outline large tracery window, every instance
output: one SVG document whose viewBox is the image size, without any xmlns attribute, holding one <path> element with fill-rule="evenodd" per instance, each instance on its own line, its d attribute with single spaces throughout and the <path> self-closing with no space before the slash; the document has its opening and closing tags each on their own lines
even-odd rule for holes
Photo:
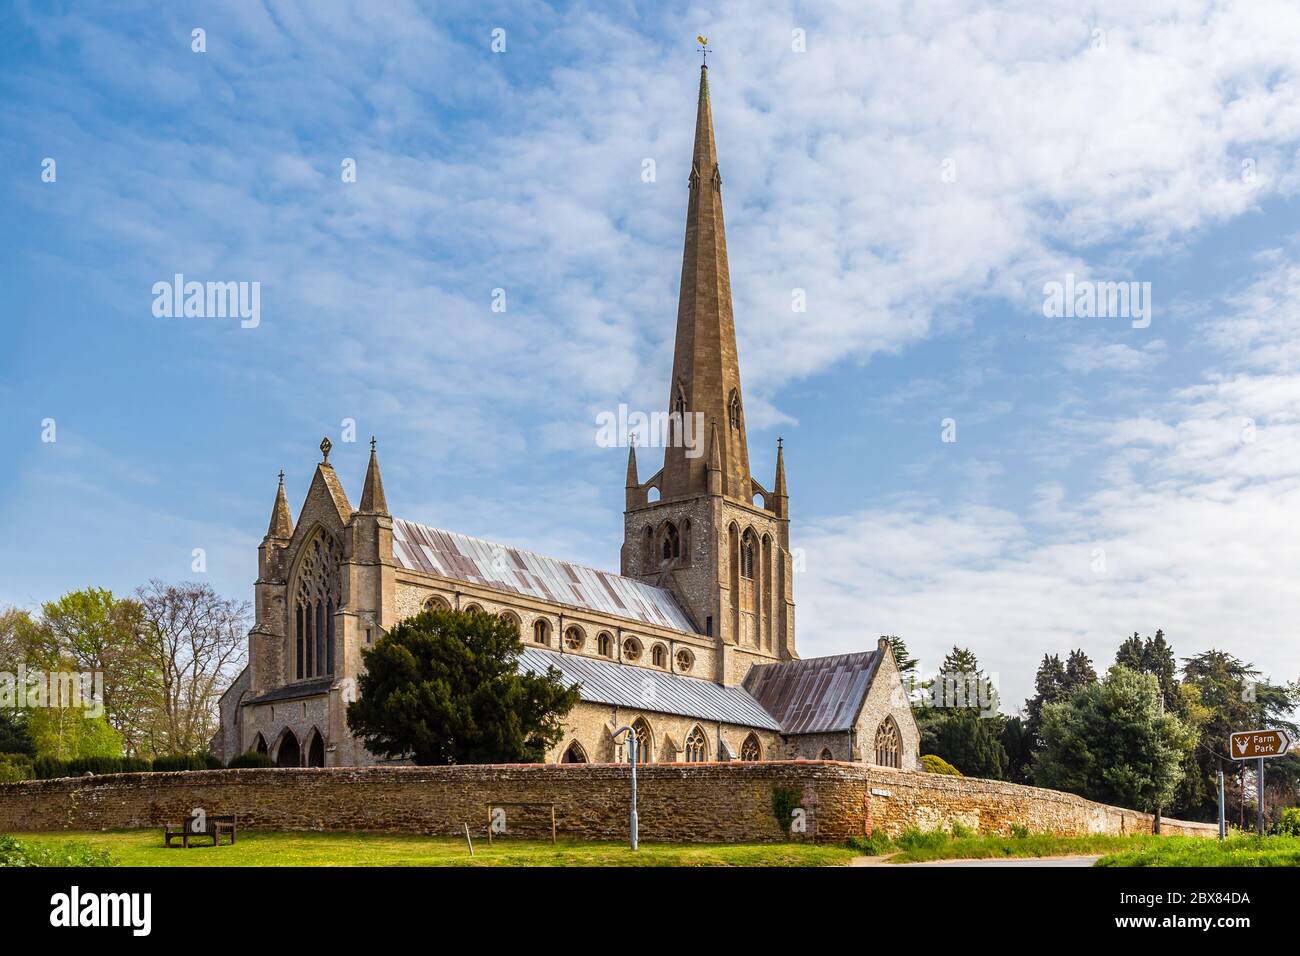
<svg viewBox="0 0 1300 956">
<path fill-rule="evenodd" d="M 685 740 L 684 757 L 686 762 L 704 762 L 707 758 L 707 740 L 701 728 L 697 725 L 692 730 Z"/>
<path fill-rule="evenodd" d="M 321 531 L 308 545 L 299 567 L 295 591 L 294 618 L 296 659 L 295 678 L 300 679 L 333 674 L 335 666 L 335 613 L 340 603 L 340 568 L 342 561 L 342 547 L 332 536 Z"/>
<path fill-rule="evenodd" d="M 887 717 L 880 724 L 875 737 L 875 764 L 882 766 L 896 768 L 901 768 L 901 743 L 897 726 L 892 717 Z"/>
<path fill-rule="evenodd" d="M 740 760 L 745 761 L 757 761 L 761 760 L 761 746 L 755 734 L 751 733 L 745 739 L 742 744 L 740 755 Z"/>
</svg>

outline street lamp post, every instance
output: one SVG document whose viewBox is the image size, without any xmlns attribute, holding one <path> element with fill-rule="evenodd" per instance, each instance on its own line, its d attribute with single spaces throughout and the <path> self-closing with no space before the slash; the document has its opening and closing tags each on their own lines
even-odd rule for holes
<svg viewBox="0 0 1300 956">
<path fill-rule="evenodd" d="M 628 736 L 629 745 L 628 750 L 631 774 L 630 844 L 631 850 L 636 851 L 638 847 L 637 783 L 638 746 L 639 742 L 634 731 L 631 726 L 623 726 L 616 730 L 613 735 L 615 742 L 625 732 Z"/>
</svg>

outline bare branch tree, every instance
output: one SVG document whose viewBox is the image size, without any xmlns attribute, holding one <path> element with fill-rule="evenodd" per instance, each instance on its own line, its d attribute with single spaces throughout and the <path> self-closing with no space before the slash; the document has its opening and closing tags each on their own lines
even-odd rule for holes
<svg viewBox="0 0 1300 956">
<path fill-rule="evenodd" d="M 160 685 L 160 714 L 152 733 L 154 753 L 194 753 L 204 748 L 218 726 L 217 700 L 244 663 L 250 605 L 219 596 L 210 585 L 190 582 L 173 585 L 153 579 L 137 592 Z"/>
</svg>

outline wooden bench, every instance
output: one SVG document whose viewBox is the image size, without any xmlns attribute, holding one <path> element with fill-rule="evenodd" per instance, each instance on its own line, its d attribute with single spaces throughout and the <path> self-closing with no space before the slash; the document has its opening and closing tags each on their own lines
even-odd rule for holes
<svg viewBox="0 0 1300 956">
<path fill-rule="evenodd" d="M 166 848 L 171 848 L 175 839 L 180 838 L 182 848 L 189 848 L 191 838 L 200 838 L 211 839 L 211 846 L 219 846 L 223 836 L 229 838 L 229 845 L 235 845 L 237 833 L 237 819 L 235 815 L 207 815 L 203 826 L 199 826 L 194 817 L 188 817 L 181 824 L 171 823 L 165 824 L 164 840 Z"/>
</svg>

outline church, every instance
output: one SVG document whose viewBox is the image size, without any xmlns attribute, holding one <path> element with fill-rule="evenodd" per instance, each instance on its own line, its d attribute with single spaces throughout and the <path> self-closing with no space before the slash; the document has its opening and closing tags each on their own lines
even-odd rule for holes
<svg viewBox="0 0 1300 956">
<path fill-rule="evenodd" d="M 613 731 L 631 725 L 644 762 L 840 760 L 917 770 L 920 739 L 890 646 L 883 638 L 860 652 L 804 660 L 797 655 L 788 487 L 780 442 L 770 487 L 750 472 L 707 65 L 701 67 L 673 363 L 667 398 L 670 433 L 660 469 L 642 480 L 634 447 L 629 449 L 623 543 L 618 574 L 394 517 L 389 510 L 373 440 L 358 507 L 353 506 L 329 459 L 329 439 L 295 522 L 281 477 L 268 529 L 259 550 L 254 623 L 249 635 L 248 664 L 220 699 L 220 727 L 211 749 L 225 760 L 250 749 L 266 753 L 280 766 L 336 767 L 380 763 L 347 728 L 346 705 L 354 698 L 364 650 L 398 622 L 430 605 L 499 615 L 519 629 L 522 668 L 541 671 L 552 665 L 580 689 L 581 701 L 567 717 L 564 736 L 546 760 L 571 763 L 622 761 L 626 756 Z M 671 438 L 688 416 L 703 424 L 704 450 Z"/>
</svg>

